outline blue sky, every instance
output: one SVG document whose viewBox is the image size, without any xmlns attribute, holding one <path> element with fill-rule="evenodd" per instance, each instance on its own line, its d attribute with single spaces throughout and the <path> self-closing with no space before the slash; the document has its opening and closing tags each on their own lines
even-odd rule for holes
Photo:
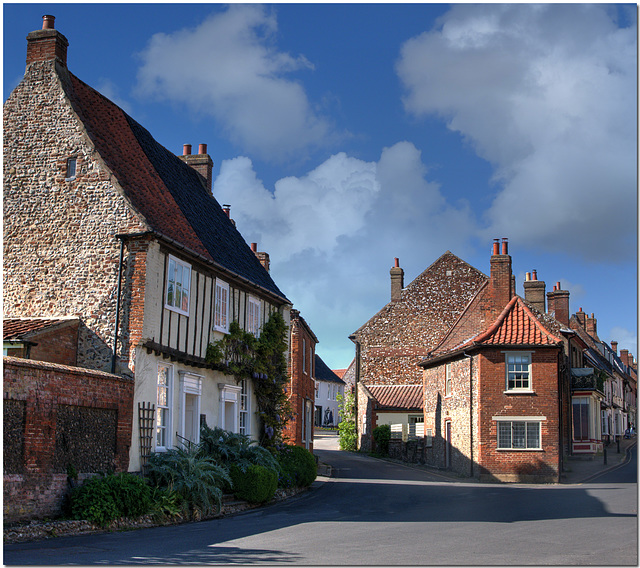
<svg viewBox="0 0 640 568">
<path fill-rule="evenodd" d="M 636 5 L 420 4 L 4 4 L 3 9 L 4 101 L 24 74 L 27 33 L 41 27 L 42 14 L 56 15 L 56 26 L 69 40 L 68 65 L 71 72 L 121 106 L 167 148 L 180 155 L 183 145 L 206 143 L 214 164 L 214 196 L 229 205 L 243 237 L 271 255 L 272 276 L 321 340 L 316 351 L 332 369 L 347 367 L 355 351 L 348 337 L 390 300 L 389 270 L 398 256 L 408 284 L 448 249 L 487 274 L 493 238 L 508 237 L 519 294 L 525 273 L 535 269 L 550 291 L 558 280 L 570 293 L 570 310 L 595 314 L 601 340 L 614 340 L 637 356 L 637 30 Z"/>
</svg>

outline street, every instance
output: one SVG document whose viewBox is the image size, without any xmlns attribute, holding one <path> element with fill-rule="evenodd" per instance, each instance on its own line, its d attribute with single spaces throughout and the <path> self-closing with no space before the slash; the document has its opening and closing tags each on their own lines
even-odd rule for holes
<svg viewBox="0 0 640 568">
<path fill-rule="evenodd" d="M 3 547 L 5 565 L 51 564 L 106 565 L 165 564 L 442 565 L 637 565 L 637 459 L 635 447 L 628 463 L 583 485 L 518 485 L 453 482 L 432 472 L 332 449 L 316 449 L 321 461 L 332 466 L 335 477 L 318 479 L 311 490 L 294 499 L 232 517 L 204 522 L 126 532 L 69 537 Z"/>
</svg>

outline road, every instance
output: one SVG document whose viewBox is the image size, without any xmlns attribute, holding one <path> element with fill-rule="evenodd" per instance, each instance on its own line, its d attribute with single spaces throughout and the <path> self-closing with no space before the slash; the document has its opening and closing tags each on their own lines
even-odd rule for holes
<svg viewBox="0 0 640 568">
<path fill-rule="evenodd" d="M 333 466 L 335 477 L 316 481 L 312 489 L 300 497 L 265 508 L 218 520 L 128 532 L 69 537 L 4 547 L 4 565 L 75 565 L 198 564 L 390 565 L 637 565 L 637 461 L 635 452 L 628 464 L 583 485 L 505 485 L 447 481 L 435 473 L 331 449 L 318 449 L 321 460 Z"/>
</svg>

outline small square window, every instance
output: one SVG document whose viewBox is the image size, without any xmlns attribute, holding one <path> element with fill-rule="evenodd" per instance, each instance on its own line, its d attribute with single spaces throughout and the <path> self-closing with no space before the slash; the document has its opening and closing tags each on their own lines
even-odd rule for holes
<svg viewBox="0 0 640 568">
<path fill-rule="evenodd" d="M 72 180 L 76 178 L 76 172 L 77 158 L 67 158 L 66 171 L 65 180 Z"/>
</svg>

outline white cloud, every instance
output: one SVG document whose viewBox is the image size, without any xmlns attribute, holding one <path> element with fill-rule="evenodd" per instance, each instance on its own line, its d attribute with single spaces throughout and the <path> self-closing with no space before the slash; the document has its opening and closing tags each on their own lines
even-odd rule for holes
<svg viewBox="0 0 640 568">
<path fill-rule="evenodd" d="M 405 42 L 396 70 L 406 88 L 405 108 L 419 117 L 435 113 L 446 119 L 449 128 L 460 133 L 481 157 L 494 164 L 498 192 L 490 209 L 486 213 L 486 239 L 498 233 L 540 249 L 559 250 L 597 260 L 621 260 L 634 249 L 636 230 L 636 141 L 637 137 L 636 118 L 636 28 L 618 28 L 612 7 L 597 5 L 492 5 L 456 5 L 441 19 L 438 28 Z"/>
<path fill-rule="evenodd" d="M 139 71 L 137 91 L 140 96 L 152 96 L 185 104 L 196 112 L 213 116 L 234 143 L 241 145 L 245 150 L 263 158 L 281 160 L 304 153 L 305 149 L 322 144 L 332 133 L 328 122 L 314 111 L 301 84 L 287 77 L 291 72 L 313 68 L 303 55 L 295 57 L 277 50 L 273 40 L 278 26 L 275 16 L 262 6 L 250 4 L 232 4 L 226 11 L 214 14 L 194 29 L 184 29 L 172 34 L 159 33 L 154 35 L 141 55 L 143 63 Z"/>
<path fill-rule="evenodd" d="M 273 193 L 257 178 L 249 158 L 242 157 L 222 162 L 212 190 L 219 202 L 232 204 L 231 214 L 244 238 L 270 254 L 272 274 L 281 289 L 303 312 L 304 316 L 319 337 L 322 351 L 331 352 L 335 366 L 347 366 L 354 352 L 347 337 L 390 300 L 389 270 L 398 256 L 406 273 L 406 285 L 443 252 L 442 243 L 462 253 L 470 236 L 476 229 L 466 204 L 462 203 L 455 207 L 447 205 L 437 185 L 426 180 L 428 173 L 415 146 L 407 141 L 382 150 L 379 162 L 366 162 L 340 153 L 332 156 L 305 176 L 284 178 L 276 182 Z M 336 357 L 350 355 L 347 360 L 336 361 Z"/>
<path fill-rule="evenodd" d="M 639 355 L 638 350 L 637 332 L 628 330 L 628 329 L 621 327 L 613 327 L 608 334 L 607 342 L 616 341 L 618 342 L 618 354 L 622 349 L 627 349 L 634 357 L 637 361 Z"/>
</svg>

